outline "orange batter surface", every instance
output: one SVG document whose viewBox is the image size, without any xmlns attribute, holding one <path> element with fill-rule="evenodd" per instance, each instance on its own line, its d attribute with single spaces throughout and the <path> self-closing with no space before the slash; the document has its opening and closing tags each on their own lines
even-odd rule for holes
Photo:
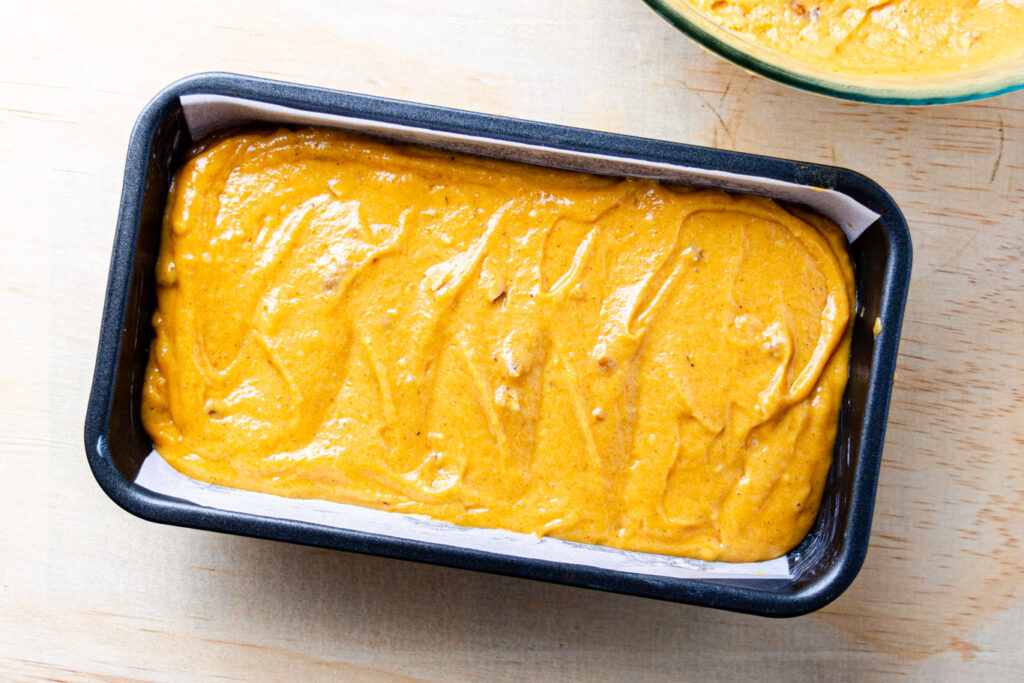
<svg viewBox="0 0 1024 683">
<path fill-rule="evenodd" d="M 922 79 L 956 74 L 963 71 L 1020 63 L 1024 58 L 1024 0 L 673 0 L 679 4 L 689 4 L 716 23 L 763 47 L 779 52 L 829 72 L 880 78 Z"/>
<path fill-rule="evenodd" d="M 403 146 L 339 131 L 305 129 L 240 132 L 201 144 L 175 178 L 169 198 L 157 271 L 158 308 L 143 401 L 143 419 L 159 453 L 185 475 L 216 484 L 296 497 L 311 497 L 606 546 L 712 560 L 752 561 L 778 557 L 800 542 L 815 520 L 830 460 L 848 367 L 852 272 L 840 230 L 818 216 L 784 209 L 770 199 L 581 174 Z"/>
</svg>

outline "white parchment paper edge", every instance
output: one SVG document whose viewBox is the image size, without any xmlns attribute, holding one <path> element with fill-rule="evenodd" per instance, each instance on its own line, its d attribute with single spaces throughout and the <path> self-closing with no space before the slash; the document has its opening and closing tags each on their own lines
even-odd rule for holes
<svg viewBox="0 0 1024 683">
<path fill-rule="evenodd" d="M 760 194 L 809 206 L 835 221 L 844 231 L 851 243 L 880 216 L 848 196 L 834 190 L 802 185 L 760 177 L 589 153 L 569 151 L 514 142 L 503 141 L 389 123 L 302 110 L 220 95 L 182 95 L 180 99 L 192 138 L 198 140 L 220 129 L 252 122 L 319 125 L 347 129 L 434 147 L 555 167 L 611 175 L 642 177 L 689 185 L 712 186 L 732 191 Z"/>
<path fill-rule="evenodd" d="M 587 566 L 636 574 L 676 578 L 750 579 L 785 579 L 790 577 L 789 564 L 785 557 L 766 562 L 750 563 L 703 562 L 689 559 L 620 550 L 507 531 L 456 526 L 417 515 L 395 513 L 313 499 L 295 499 L 207 484 L 182 475 L 154 451 L 146 458 L 135 480 L 136 484 L 152 491 L 212 508 L 273 518 L 279 518 L 452 547 L 459 547 L 502 555 Z"/>
<path fill-rule="evenodd" d="M 144 462 L 134 483 L 147 489 L 207 507 L 274 518 L 282 518 L 392 537 L 517 557 L 565 563 L 636 574 L 674 578 L 743 579 L 786 579 L 792 577 L 787 557 L 756 563 L 708 562 L 580 544 L 500 530 L 461 527 L 415 515 L 401 514 L 318 500 L 288 498 L 206 484 L 181 475 L 154 451 Z M 838 223 L 853 242 L 879 215 L 840 192 L 758 177 L 535 146 L 308 111 L 219 95 L 184 95 L 180 99 L 191 136 L 197 140 L 224 128 L 252 122 L 322 125 L 358 131 L 407 142 L 549 166 L 612 175 L 633 176 L 754 193 L 811 206 Z"/>
</svg>

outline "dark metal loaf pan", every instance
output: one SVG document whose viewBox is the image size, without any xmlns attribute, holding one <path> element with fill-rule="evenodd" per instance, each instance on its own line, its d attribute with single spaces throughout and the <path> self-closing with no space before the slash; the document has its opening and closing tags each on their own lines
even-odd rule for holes
<svg viewBox="0 0 1024 683">
<path fill-rule="evenodd" d="M 864 176 L 844 169 L 487 115 L 228 74 L 200 74 L 172 84 L 144 108 L 131 135 L 92 388 L 85 426 L 86 451 L 97 481 L 114 501 L 137 516 L 158 522 L 517 576 L 770 616 L 792 616 L 815 610 L 835 599 L 854 579 L 866 554 L 911 260 L 910 235 L 900 211 L 885 190 Z M 299 109 L 566 150 L 725 171 L 839 190 L 881 215 L 851 247 L 860 315 L 854 317 L 850 378 L 845 394 L 833 462 L 818 519 L 805 541 L 788 555 L 793 578 L 785 580 L 672 579 L 506 555 L 376 535 L 320 525 L 219 510 L 154 493 L 132 483 L 152 446 L 140 420 L 141 391 L 152 333 L 150 322 L 155 306 L 154 270 L 169 182 L 186 149 L 192 144 L 178 97 L 188 94 L 226 95 Z M 872 325 L 879 318 L 883 332 L 876 337 Z"/>
</svg>

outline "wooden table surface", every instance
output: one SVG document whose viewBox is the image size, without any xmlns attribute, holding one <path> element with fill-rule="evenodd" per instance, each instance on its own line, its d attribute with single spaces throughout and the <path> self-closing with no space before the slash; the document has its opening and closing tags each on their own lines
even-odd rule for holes
<svg viewBox="0 0 1024 683">
<path fill-rule="evenodd" d="M 1024 262 L 1024 92 L 976 103 L 933 108 L 888 108 L 832 101 L 756 78 L 698 48 L 637 0 L 367 1 L 325 0 L 321 2 L 27 3 L 6 6 L 0 26 L 0 631 L 0 677 L 31 680 L 89 677 L 278 679 L 338 675 L 348 679 L 676 680 L 715 677 L 767 679 L 791 675 L 850 681 L 898 674 L 923 679 L 1012 679 L 1024 676 Z M 914 238 L 914 265 L 869 554 L 859 578 L 838 601 L 812 616 L 780 621 L 456 570 L 154 525 L 122 512 L 98 488 L 85 461 L 82 434 L 127 142 L 134 119 L 150 97 L 177 77 L 208 70 L 224 70 L 511 116 L 832 164 L 862 171 L 888 189 L 905 212 Z"/>
</svg>

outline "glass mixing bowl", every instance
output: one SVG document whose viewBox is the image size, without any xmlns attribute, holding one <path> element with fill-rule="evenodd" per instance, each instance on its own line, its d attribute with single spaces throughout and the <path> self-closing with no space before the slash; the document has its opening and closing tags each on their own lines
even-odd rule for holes
<svg viewBox="0 0 1024 683">
<path fill-rule="evenodd" d="M 837 98 L 879 104 L 904 105 L 925 105 L 951 103 L 991 97 L 1024 88 L 1024 60 L 926 78 L 873 78 L 828 72 L 753 43 L 715 23 L 681 0 L 644 0 L 650 7 L 685 34 L 707 49 L 749 71 L 779 82 L 808 91 Z"/>
</svg>

